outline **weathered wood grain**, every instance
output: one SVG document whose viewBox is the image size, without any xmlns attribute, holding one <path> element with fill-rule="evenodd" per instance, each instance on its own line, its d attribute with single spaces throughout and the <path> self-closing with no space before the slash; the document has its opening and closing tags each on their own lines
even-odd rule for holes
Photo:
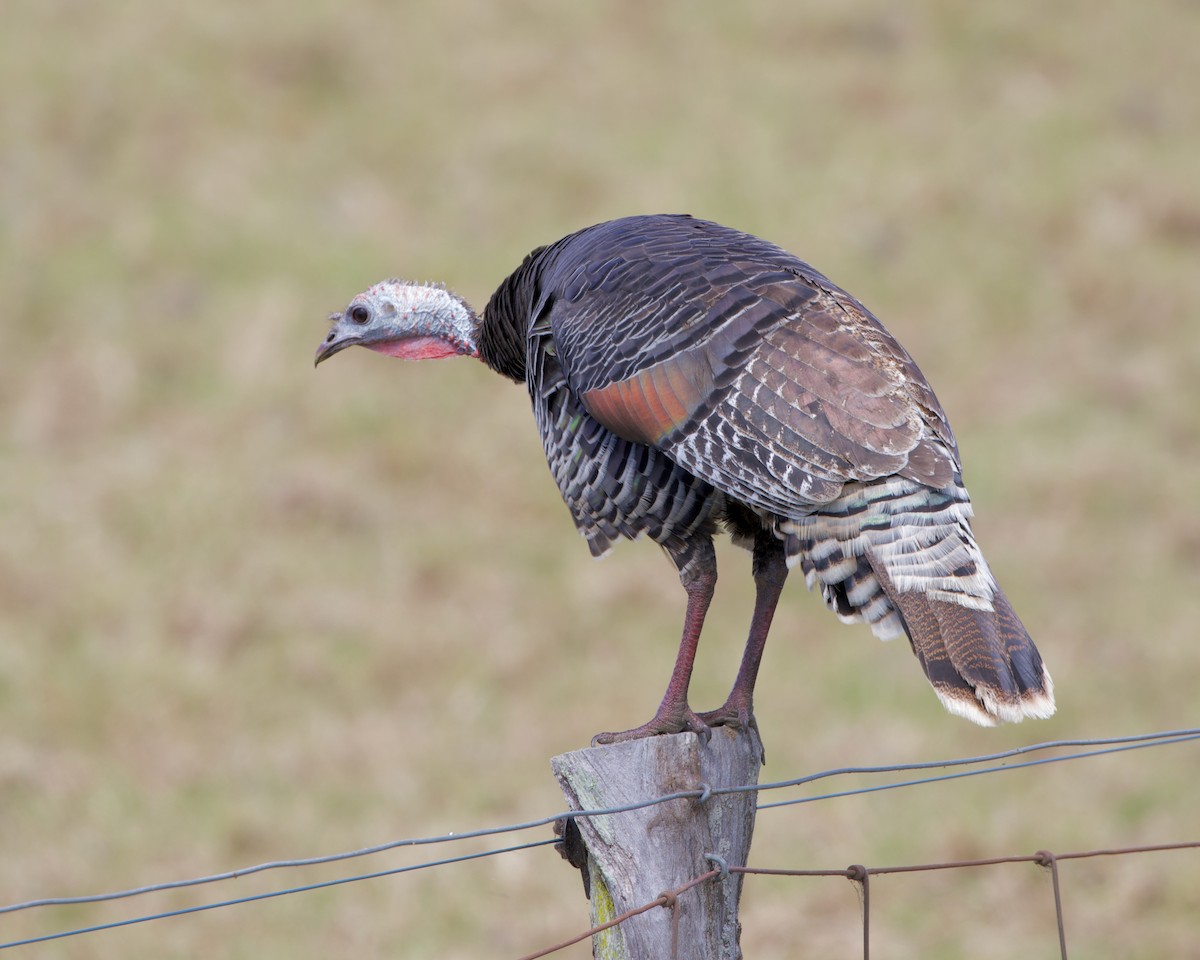
<svg viewBox="0 0 1200 960">
<path fill-rule="evenodd" d="M 755 818 L 756 793 L 714 794 L 702 803 L 697 799 L 678 799 L 624 813 L 578 818 L 577 823 L 587 849 L 593 924 L 600 924 L 628 910 L 651 901 L 714 867 L 704 854 L 713 852 L 730 865 L 746 864 Z M 655 737 L 574 751 L 552 758 L 552 767 L 571 809 L 612 808 L 705 785 L 715 788 L 757 783 L 762 749 L 756 733 L 718 726 L 707 744 L 691 733 Z M 687 890 L 678 897 L 678 959 L 683 960 L 735 960 L 740 957 L 738 909 L 742 876 L 731 874 Z M 594 937 L 593 956 L 621 960 L 661 960 L 672 956 L 672 910 L 658 907 Z"/>
</svg>

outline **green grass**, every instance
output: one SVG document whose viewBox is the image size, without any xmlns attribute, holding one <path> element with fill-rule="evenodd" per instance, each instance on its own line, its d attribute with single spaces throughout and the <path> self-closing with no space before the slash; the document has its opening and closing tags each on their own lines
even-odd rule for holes
<svg viewBox="0 0 1200 960">
<path fill-rule="evenodd" d="M 104 890 L 542 815 L 562 807 L 546 759 L 650 714 L 668 674 L 684 599 L 671 569 L 650 543 L 626 545 L 602 565 L 591 562 L 549 480 L 523 392 L 467 362 L 401 366 L 361 352 L 311 370 L 326 313 L 384 275 L 442 279 L 478 305 L 529 249 L 590 222 L 632 212 L 685 210 L 756 232 L 802 255 L 869 303 L 920 361 L 957 428 L 987 556 L 1050 661 L 1061 710 L 1052 721 L 984 732 L 941 713 L 908 649 L 840 625 L 796 582 L 784 596 L 758 697 L 771 779 L 837 766 L 979 753 L 1057 736 L 1102 736 L 1197 724 L 1200 435 L 1200 87 L 1193 10 L 1168 0 L 1139 4 L 765 4 L 355 3 L 162 5 L 120 0 L 101 6 L 18 3 L 0 35 L 0 300 L 5 306 L 0 448 L 0 902 Z M 1179 747 L 766 813 L 759 818 L 754 857 L 762 865 L 833 867 L 1195 839 L 1195 750 Z M 39 956 L 515 956 L 583 929 L 587 907 L 568 867 L 543 851 L 149 924 L 30 949 Z M 876 950 L 890 957 L 1054 955 L 1048 882 L 1031 868 L 880 881 L 872 892 Z M 1163 855 L 1063 866 L 1070 950 L 1089 957 L 1184 956 L 1197 939 L 1196 857 Z M 859 906 L 845 883 L 748 880 L 742 941 L 748 957 L 856 955 Z M 729 547 L 694 686 L 699 706 L 717 701 L 733 675 L 751 600 L 747 557 Z M 340 874 L 331 868 L 120 905 L 0 917 L 1 940 Z M 421 858 L 396 853 L 360 865 L 367 871 Z"/>
</svg>

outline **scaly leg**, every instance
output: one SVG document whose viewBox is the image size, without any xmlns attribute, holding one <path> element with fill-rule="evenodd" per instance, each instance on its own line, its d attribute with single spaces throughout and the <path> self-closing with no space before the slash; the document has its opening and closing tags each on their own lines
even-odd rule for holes
<svg viewBox="0 0 1200 960">
<path fill-rule="evenodd" d="M 756 534 L 753 555 L 753 574 L 756 586 L 756 601 L 747 641 L 740 667 L 732 689 L 724 705 L 718 709 L 699 714 L 699 718 L 709 726 L 729 725 L 737 727 L 758 729 L 753 715 L 753 692 L 768 633 L 781 592 L 789 571 L 786 562 L 786 555 L 782 542 L 769 531 L 760 531 Z"/>
<path fill-rule="evenodd" d="M 688 689 L 700 635 L 713 594 L 717 575 L 715 554 L 711 538 L 693 538 L 682 550 L 668 552 L 679 569 L 681 582 L 688 596 L 684 625 L 676 661 L 665 695 L 654 717 L 644 725 L 621 732 L 601 733 L 592 738 L 593 745 L 622 742 L 657 735 L 693 731 L 707 739 L 710 734 L 709 728 L 688 705 Z"/>
</svg>

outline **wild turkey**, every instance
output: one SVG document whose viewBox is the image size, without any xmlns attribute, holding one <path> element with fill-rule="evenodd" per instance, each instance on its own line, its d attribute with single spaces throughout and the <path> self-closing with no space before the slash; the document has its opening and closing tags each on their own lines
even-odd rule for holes
<svg viewBox="0 0 1200 960">
<path fill-rule="evenodd" d="M 753 725 L 752 694 L 770 623 L 788 571 L 797 564 L 842 621 L 864 621 L 884 640 L 905 633 L 934 690 L 949 711 L 984 725 L 1053 714 L 1052 678 L 974 541 L 956 441 L 938 400 L 910 356 L 863 305 L 800 259 L 757 237 L 688 216 L 633 216 L 586 228 L 533 252 L 497 289 L 479 318 L 462 299 L 442 287 L 388 279 L 354 297 L 316 353 L 317 364 L 353 344 L 409 360 L 468 355 L 527 387 L 551 472 L 593 555 L 603 555 L 618 538 L 649 535 L 674 561 L 688 598 L 682 638 L 665 697 L 652 720 L 629 731 L 597 735 L 599 744 L 724 724 Z M 741 666 L 725 705 L 709 713 L 693 713 L 687 695 L 696 648 L 717 575 L 713 536 L 722 526 L 751 553 L 757 596 Z"/>
</svg>

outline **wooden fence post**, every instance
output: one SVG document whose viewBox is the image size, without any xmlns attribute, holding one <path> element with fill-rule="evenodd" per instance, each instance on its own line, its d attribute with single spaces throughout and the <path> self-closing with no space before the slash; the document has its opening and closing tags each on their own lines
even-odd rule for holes
<svg viewBox="0 0 1200 960">
<path fill-rule="evenodd" d="M 756 792 L 711 795 L 707 800 L 679 799 L 618 814 L 578 818 L 575 822 L 587 851 L 585 888 L 589 893 L 593 926 L 600 924 L 684 884 L 715 866 L 704 854 L 715 854 L 730 866 L 746 864 L 755 818 Z M 757 733 L 718 726 L 707 744 L 693 733 L 656 737 L 574 751 L 551 759 L 552 768 L 572 810 L 616 807 L 680 791 L 757 784 L 762 750 Z M 737 960 L 741 958 L 738 913 L 742 875 L 732 873 L 681 893 L 673 909 L 655 908 L 593 937 L 593 956 L 616 960 Z"/>
</svg>

